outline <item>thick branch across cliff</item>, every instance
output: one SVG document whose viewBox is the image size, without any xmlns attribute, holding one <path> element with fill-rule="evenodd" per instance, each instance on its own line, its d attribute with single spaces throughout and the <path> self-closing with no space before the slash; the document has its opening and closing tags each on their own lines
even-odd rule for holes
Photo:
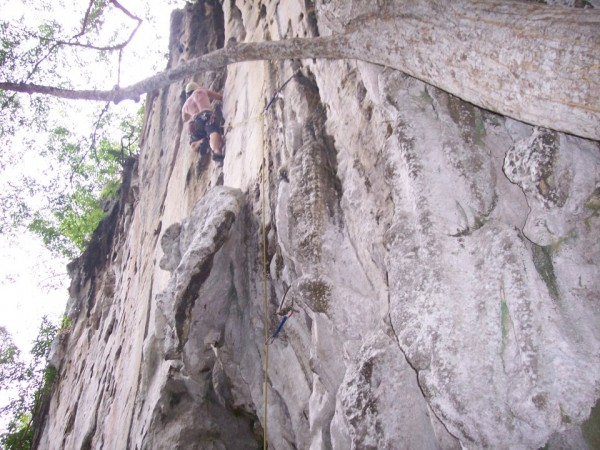
<svg viewBox="0 0 600 450">
<path fill-rule="evenodd" d="M 327 37 L 289 39 L 274 41 L 235 44 L 196 58 L 130 86 L 107 91 L 89 90 L 71 90 L 39 85 L 1 82 L 0 89 L 29 93 L 46 94 L 71 99 L 119 102 L 126 99 L 137 99 L 142 94 L 160 89 L 201 71 L 218 69 L 227 65 L 245 61 L 295 59 L 356 59 L 396 69 L 481 107 L 528 123 L 600 141 L 600 10 L 582 10 L 527 3 L 492 0 L 455 0 L 441 3 L 434 0 L 397 0 L 386 16 L 377 12 L 365 16 L 358 27 L 351 20 L 342 25 L 346 32 Z"/>
<path fill-rule="evenodd" d="M 200 71 L 215 70 L 231 64 L 245 61 L 308 58 L 318 58 L 341 59 L 350 55 L 345 49 L 345 36 L 307 39 L 298 38 L 281 41 L 269 41 L 257 43 L 246 43 L 232 45 L 190 60 L 172 69 L 160 73 L 127 87 L 122 88 L 116 87 L 111 90 L 73 90 L 29 83 L 22 83 L 0 82 L 0 89 L 31 94 L 49 95 L 72 100 L 104 101 L 118 103 L 124 100 L 137 100 L 143 94 L 163 88 L 175 82 L 179 81 Z"/>
</svg>

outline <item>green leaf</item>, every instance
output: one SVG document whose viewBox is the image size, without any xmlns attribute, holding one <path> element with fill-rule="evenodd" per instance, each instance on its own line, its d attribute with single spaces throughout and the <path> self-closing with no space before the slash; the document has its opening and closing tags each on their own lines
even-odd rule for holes
<svg viewBox="0 0 600 450">
<path fill-rule="evenodd" d="M 0 410 L 0 416 L 10 415 L 6 433 L 0 436 L 0 446 L 6 450 L 23 450 L 31 448 L 33 437 L 32 418 L 39 410 L 44 400 L 50 393 L 58 375 L 57 370 L 47 364 L 47 360 L 51 346 L 57 334 L 58 327 L 49 321 L 47 317 L 43 317 L 36 340 L 31 351 L 32 357 L 31 363 L 27 364 L 20 360 L 19 352 L 12 342 L 12 338 L 5 328 L 0 327 L 0 336 L 3 340 L 0 344 L 0 375 L 8 373 L 9 377 L 1 379 L 3 388 L 10 386 L 18 391 L 18 396 L 10 401 L 7 406 Z"/>
</svg>

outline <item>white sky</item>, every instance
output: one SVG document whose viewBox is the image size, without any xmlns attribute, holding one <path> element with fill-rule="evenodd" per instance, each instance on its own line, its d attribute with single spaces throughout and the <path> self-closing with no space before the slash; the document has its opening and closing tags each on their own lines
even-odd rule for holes
<svg viewBox="0 0 600 450">
<path fill-rule="evenodd" d="M 11 246 L 4 239 L 0 244 L 0 307 L 1 314 L 0 323 L 10 331 L 17 346 L 24 351 L 29 351 L 42 318 L 45 314 L 56 324 L 65 309 L 67 297 L 67 281 L 65 264 L 51 257 L 37 239 L 24 237 L 18 245 Z M 42 286 L 48 282 L 57 285 L 55 289 L 46 290 Z M 51 272 L 59 272 L 57 276 Z"/>
<path fill-rule="evenodd" d="M 52 257 L 38 238 L 31 236 L 23 236 L 16 242 L 12 242 L 0 235 L 0 325 L 5 326 L 12 335 L 17 346 L 25 353 L 29 351 L 36 336 L 42 316 L 46 315 L 57 324 L 64 312 L 68 296 L 67 290 L 69 282 L 66 272 L 66 261 Z M 183 4 L 182 0 L 161 1 L 149 0 L 120 0 L 121 4 L 139 17 L 145 18 L 144 6 L 147 2 L 155 19 L 154 23 L 144 22 L 140 28 L 125 55 L 148 55 L 149 47 L 153 50 L 159 49 L 163 54 L 167 53 L 170 14 L 171 10 Z M 167 62 L 155 53 L 148 57 L 125 59 L 123 63 L 121 85 L 127 85 L 140 80 L 164 68 Z M 77 29 L 89 2 L 81 0 L 53 0 L 53 11 L 58 21 L 67 16 L 72 22 Z M 35 17 L 30 6 L 25 6 L 22 1 L 8 0 L 0 0 L 0 8 L 2 19 L 7 20 L 19 17 L 25 13 L 30 17 Z M 31 158 L 23 164 L 7 169 L 4 173 L 0 173 L 0 180 L 19 170 L 21 165 L 31 172 L 36 163 L 40 163 L 39 159 Z M 105 80 L 100 79 L 97 84 L 103 84 L 102 88 L 109 88 L 117 82 L 114 74 L 105 74 Z M 135 110 L 140 106 L 129 102 L 129 106 Z M 54 285 L 52 289 L 47 288 L 47 284 Z M 48 80 L 49 85 L 55 80 Z"/>
</svg>

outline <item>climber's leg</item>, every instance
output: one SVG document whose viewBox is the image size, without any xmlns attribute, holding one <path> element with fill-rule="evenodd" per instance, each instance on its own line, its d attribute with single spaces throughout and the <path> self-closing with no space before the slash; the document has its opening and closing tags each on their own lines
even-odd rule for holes
<svg viewBox="0 0 600 450">
<path fill-rule="evenodd" d="M 203 143 L 204 139 L 200 140 L 197 140 L 190 143 L 192 151 L 194 152 L 198 151 L 201 147 L 202 143 Z"/>
<path fill-rule="evenodd" d="M 214 130 L 210 135 L 210 146 L 213 153 L 213 159 L 217 160 L 221 160 L 225 157 L 222 152 L 222 141 L 221 137 L 219 133 Z"/>
</svg>

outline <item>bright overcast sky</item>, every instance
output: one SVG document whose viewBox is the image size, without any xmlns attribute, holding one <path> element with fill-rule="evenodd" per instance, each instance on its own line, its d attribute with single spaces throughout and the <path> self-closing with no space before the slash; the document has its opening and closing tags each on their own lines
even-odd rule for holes
<svg viewBox="0 0 600 450">
<path fill-rule="evenodd" d="M 4 236 L 0 236 L 0 324 L 10 331 L 17 346 L 24 352 L 28 352 L 36 335 L 42 316 L 46 315 L 57 324 L 64 311 L 68 297 L 67 289 L 69 281 L 66 275 L 66 261 L 54 258 L 42 247 L 37 237 L 23 236 L 17 241 L 9 242 Z M 145 4 L 149 4 L 151 15 L 155 18 L 150 22 L 145 20 L 126 52 L 121 75 L 121 85 L 127 85 L 140 80 L 166 67 L 166 60 L 159 57 L 167 53 L 170 13 L 177 5 L 181 6 L 184 1 L 120 0 L 121 4 L 131 12 L 141 18 L 146 19 Z M 62 1 L 53 0 L 51 12 L 37 12 L 24 2 L 12 0 L 0 0 L 1 20 L 17 19 L 22 16 L 36 20 L 42 17 L 47 20 L 52 17 L 63 24 L 66 17 L 75 31 L 79 28 L 88 2 L 81 0 Z M 102 88 L 111 88 L 116 82 L 116 73 L 104 74 L 107 80 L 99 80 L 98 84 L 106 84 Z M 114 18 L 109 25 L 116 25 L 122 13 L 115 11 L 108 17 Z M 24 166 L 36 165 L 37 159 L 24 157 Z M 17 165 L 0 174 L 0 179 L 10 172 L 21 170 Z M 130 107 L 137 109 L 139 105 L 130 103 Z M 131 24 L 126 18 L 122 23 Z M 46 84 L 52 84 L 53 80 L 48 80 Z"/>
</svg>

